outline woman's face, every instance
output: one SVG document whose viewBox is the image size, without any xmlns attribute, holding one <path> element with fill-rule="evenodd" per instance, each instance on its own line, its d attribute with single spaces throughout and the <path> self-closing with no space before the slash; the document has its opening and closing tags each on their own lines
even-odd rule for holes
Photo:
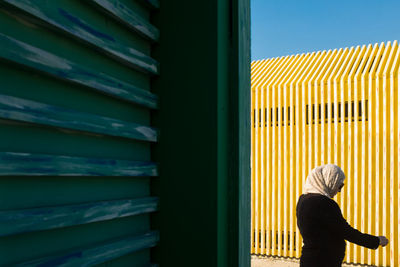
<svg viewBox="0 0 400 267">
<path fill-rule="evenodd" d="M 338 191 L 339 192 L 341 192 L 341 190 L 344 186 L 344 183 L 343 183 L 339 186 Z"/>
<path fill-rule="evenodd" d="M 337 192 L 332 196 L 334 196 L 339 192 L 341 192 L 341 190 L 344 186 L 346 184 L 342 183 L 338 188 Z"/>
</svg>

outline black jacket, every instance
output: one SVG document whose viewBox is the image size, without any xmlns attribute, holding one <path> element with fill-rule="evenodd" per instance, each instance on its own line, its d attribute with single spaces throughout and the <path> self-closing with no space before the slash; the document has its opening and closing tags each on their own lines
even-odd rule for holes
<svg viewBox="0 0 400 267">
<path fill-rule="evenodd" d="M 305 194 L 300 196 L 296 207 L 297 225 L 303 238 L 303 245 L 300 263 L 300 267 L 334 267 L 341 266 L 345 253 L 346 240 L 368 248 L 375 249 L 379 247 L 379 238 L 374 236 L 362 233 L 350 226 L 343 217 L 340 209 L 337 203 L 333 200 L 325 196 L 318 194 Z"/>
</svg>

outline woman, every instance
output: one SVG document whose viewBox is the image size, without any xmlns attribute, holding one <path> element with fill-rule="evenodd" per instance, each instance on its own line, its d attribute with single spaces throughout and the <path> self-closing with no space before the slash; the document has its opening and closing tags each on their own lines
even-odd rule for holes
<svg viewBox="0 0 400 267">
<path fill-rule="evenodd" d="M 341 211 L 337 203 L 332 199 L 341 189 L 344 185 L 345 175 L 339 166 L 332 164 L 328 164 L 317 167 L 311 171 L 307 178 L 304 189 L 304 194 L 300 196 L 296 208 L 297 224 L 303 239 L 303 243 L 302 254 L 300 260 L 300 267 L 337 267 L 341 265 L 345 255 L 345 240 L 372 249 L 376 249 L 380 246 L 387 246 L 388 240 L 383 236 L 373 236 L 368 234 L 364 234 L 351 227 L 342 216 Z"/>
</svg>

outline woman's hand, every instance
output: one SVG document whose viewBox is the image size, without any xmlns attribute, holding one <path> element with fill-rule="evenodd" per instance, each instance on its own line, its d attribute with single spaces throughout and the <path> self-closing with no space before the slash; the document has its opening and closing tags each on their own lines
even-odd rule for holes
<svg viewBox="0 0 400 267">
<path fill-rule="evenodd" d="M 379 246 L 380 244 L 383 248 L 384 247 L 388 244 L 389 240 L 384 236 L 378 236 L 379 240 Z"/>
</svg>

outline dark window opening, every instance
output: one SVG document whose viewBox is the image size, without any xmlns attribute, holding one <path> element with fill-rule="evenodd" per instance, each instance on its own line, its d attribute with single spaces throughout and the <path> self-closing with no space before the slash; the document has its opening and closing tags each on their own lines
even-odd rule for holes
<svg viewBox="0 0 400 267">
<path fill-rule="evenodd" d="M 277 230 L 275 237 L 275 249 L 278 249 L 279 242 L 278 240 L 279 236 L 281 233 L 281 246 L 283 250 L 284 248 L 284 243 L 286 237 L 287 247 L 288 251 L 292 251 L 290 250 L 296 251 L 296 232 L 293 232 L 293 236 L 292 237 L 289 231 L 285 234 L 284 230 L 280 233 Z M 262 236 L 263 234 L 264 236 L 264 247 L 265 249 L 270 248 L 268 249 L 273 249 L 272 237 L 273 233 L 272 231 L 260 231 L 259 229 L 258 233 L 258 237 L 257 234 L 255 230 L 253 233 L 254 240 L 258 239 L 258 248 L 262 248 L 261 242 Z M 293 248 L 291 248 L 291 238 L 293 243 Z M 254 242 L 254 248 L 256 243 L 257 242 Z M 269 242 L 267 242 L 268 238 L 269 236 Z"/>
<path fill-rule="evenodd" d="M 334 103 L 316 104 L 312 104 L 310 110 L 309 105 L 305 105 L 305 116 L 306 124 L 315 124 L 328 123 L 329 118 L 332 123 L 335 123 L 336 109 L 338 113 L 338 122 L 348 122 L 350 118 L 351 122 L 358 121 L 362 121 L 363 115 L 365 109 L 365 120 L 368 121 L 368 100 L 364 100 L 364 106 L 361 100 L 358 103 L 358 114 L 356 114 L 356 103 L 353 101 L 347 101 L 343 103 L 339 102 L 336 108 Z M 290 126 L 293 120 L 293 125 L 296 125 L 296 107 L 294 106 L 292 112 L 291 107 L 274 108 L 266 109 L 265 107 L 263 117 L 264 123 L 264 127 L 280 126 Z M 258 127 L 262 127 L 262 110 L 258 108 Z M 253 122 L 253 127 L 256 127 L 256 109 L 253 112 L 254 117 Z"/>
<path fill-rule="evenodd" d="M 280 110 L 277 106 L 276 108 L 270 108 L 269 111 L 266 107 L 264 110 L 264 127 L 273 126 L 279 126 L 279 121 L 281 126 L 290 126 L 292 121 L 291 118 L 293 117 L 293 125 L 295 125 L 296 121 L 296 109 L 297 108 L 293 107 L 293 115 L 292 117 L 291 115 L 291 111 L 292 112 L 290 107 L 284 108 L 283 106 Z M 262 127 L 261 109 L 259 109 L 258 115 L 258 127 Z M 256 110 L 253 110 L 253 127 L 257 126 L 256 125 Z"/>
<path fill-rule="evenodd" d="M 338 123 L 342 122 L 342 114 L 344 114 L 344 122 L 348 122 L 350 118 L 351 122 L 358 121 L 362 121 L 363 115 L 363 107 L 361 99 L 358 103 L 358 115 L 355 110 L 356 104 L 354 101 L 347 101 L 343 103 L 338 103 L 337 107 L 338 117 Z M 315 118 L 315 114 L 316 104 L 312 104 L 311 110 L 312 108 L 311 123 L 316 125 L 316 123 L 321 124 L 322 122 L 322 105 L 318 103 L 318 119 Z M 331 122 L 334 123 L 335 121 L 335 107 L 334 103 L 331 103 L 331 107 L 330 112 Z M 329 104 L 325 102 L 323 111 L 325 112 L 324 119 L 324 123 L 328 123 L 328 108 Z M 365 112 L 365 120 L 368 121 L 368 100 L 365 100 L 364 106 Z M 306 125 L 310 124 L 309 115 L 309 105 L 306 105 Z"/>
</svg>

